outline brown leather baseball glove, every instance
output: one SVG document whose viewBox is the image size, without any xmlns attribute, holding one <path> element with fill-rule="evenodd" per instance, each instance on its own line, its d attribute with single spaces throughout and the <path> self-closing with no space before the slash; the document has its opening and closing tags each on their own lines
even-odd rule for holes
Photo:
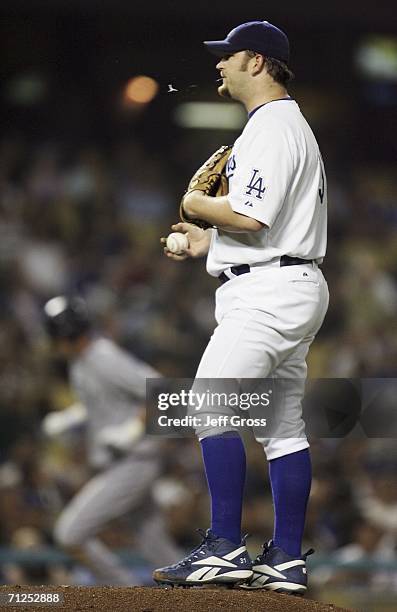
<svg viewBox="0 0 397 612">
<path fill-rule="evenodd" d="M 202 191 L 205 195 L 214 196 L 222 196 L 228 194 L 228 181 L 226 175 L 226 165 L 232 149 L 230 145 L 223 145 L 213 153 L 209 159 L 198 169 L 192 177 L 189 183 L 186 191 L 180 203 L 180 217 L 182 221 L 194 224 L 205 230 L 212 226 L 204 220 L 190 218 L 185 212 L 183 206 L 184 199 L 186 195 L 195 190 Z"/>
</svg>

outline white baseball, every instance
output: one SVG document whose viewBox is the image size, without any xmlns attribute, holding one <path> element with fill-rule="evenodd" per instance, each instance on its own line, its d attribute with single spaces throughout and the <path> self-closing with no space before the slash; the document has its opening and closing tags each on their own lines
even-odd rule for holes
<svg viewBox="0 0 397 612">
<path fill-rule="evenodd" d="M 166 245 L 170 252 L 176 254 L 180 254 L 186 250 L 189 246 L 189 243 L 187 235 L 182 233 L 174 232 L 168 235 L 166 242 Z"/>
</svg>

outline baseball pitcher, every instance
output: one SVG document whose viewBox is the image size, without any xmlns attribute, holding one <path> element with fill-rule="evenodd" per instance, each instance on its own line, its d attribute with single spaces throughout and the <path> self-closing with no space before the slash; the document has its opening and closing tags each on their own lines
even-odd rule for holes
<svg viewBox="0 0 397 612">
<path fill-rule="evenodd" d="M 244 446 L 237 430 L 230 425 L 214 428 L 211 423 L 198 427 L 196 432 L 200 441 L 211 501 L 212 520 L 200 546 L 179 563 L 156 570 L 153 577 L 159 583 L 187 585 L 209 583 L 241 584 L 245 588 L 303 594 L 307 587 L 306 556 L 313 551 L 302 554 L 301 545 L 311 481 L 311 465 L 301 406 L 306 374 L 306 357 L 311 344 L 321 326 L 328 307 L 328 289 L 320 267 L 326 252 L 327 200 L 326 176 L 318 144 L 296 101 L 288 94 L 287 85 L 293 75 L 289 67 L 289 42 L 285 33 L 267 21 L 253 21 L 236 26 L 223 40 L 204 42 L 206 48 L 219 59 L 216 65 L 222 81 L 218 89 L 219 95 L 241 102 L 248 114 L 246 126 L 232 148 L 222 147 L 199 170 L 190 182 L 181 204 L 182 222 L 173 226 L 173 231 L 186 234 L 189 246 L 179 253 L 165 248 L 165 254 L 175 261 L 206 256 L 207 272 L 221 282 L 216 294 L 216 328 L 198 366 L 195 385 L 200 379 L 223 378 L 247 379 L 282 378 L 298 381 L 286 395 L 283 418 L 286 435 L 275 438 L 257 438 L 264 448 L 268 462 L 274 506 L 274 534 L 254 561 L 249 558 L 241 532 L 241 518 L 246 462 Z"/>
</svg>

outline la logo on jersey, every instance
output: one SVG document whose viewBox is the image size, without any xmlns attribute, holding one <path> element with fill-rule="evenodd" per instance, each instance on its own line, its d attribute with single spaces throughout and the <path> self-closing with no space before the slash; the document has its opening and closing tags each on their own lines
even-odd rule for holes
<svg viewBox="0 0 397 612">
<path fill-rule="evenodd" d="M 245 195 L 252 195 L 259 200 L 263 200 L 263 195 L 266 189 L 264 182 L 264 178 L 260 175 L 259 170 L 254 168 L 249 182 L 246 188 Z"/>
</svg>

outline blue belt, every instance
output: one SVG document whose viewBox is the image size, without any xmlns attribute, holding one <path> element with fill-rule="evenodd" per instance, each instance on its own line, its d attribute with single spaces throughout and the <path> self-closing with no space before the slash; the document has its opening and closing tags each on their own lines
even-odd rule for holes
<svg viewBox="0 0 397 612">
<path fill-rule="evenodd" d="M 286 255 L 280 256 L 280 267 L 288 266 L 292 265 L 311 264 L 313 263 L 313 260 L 308 260 L 297 257 L 293 257 Z M 248 264 L 241 264 L 236 266 L 231 266 L 230 271 L 236 276 L 244 274 L 249 273 L 251 269 Z M 226 282 L 231 279 L 222 271 L 218 278 L 222 284 Z"/>
</svg>

